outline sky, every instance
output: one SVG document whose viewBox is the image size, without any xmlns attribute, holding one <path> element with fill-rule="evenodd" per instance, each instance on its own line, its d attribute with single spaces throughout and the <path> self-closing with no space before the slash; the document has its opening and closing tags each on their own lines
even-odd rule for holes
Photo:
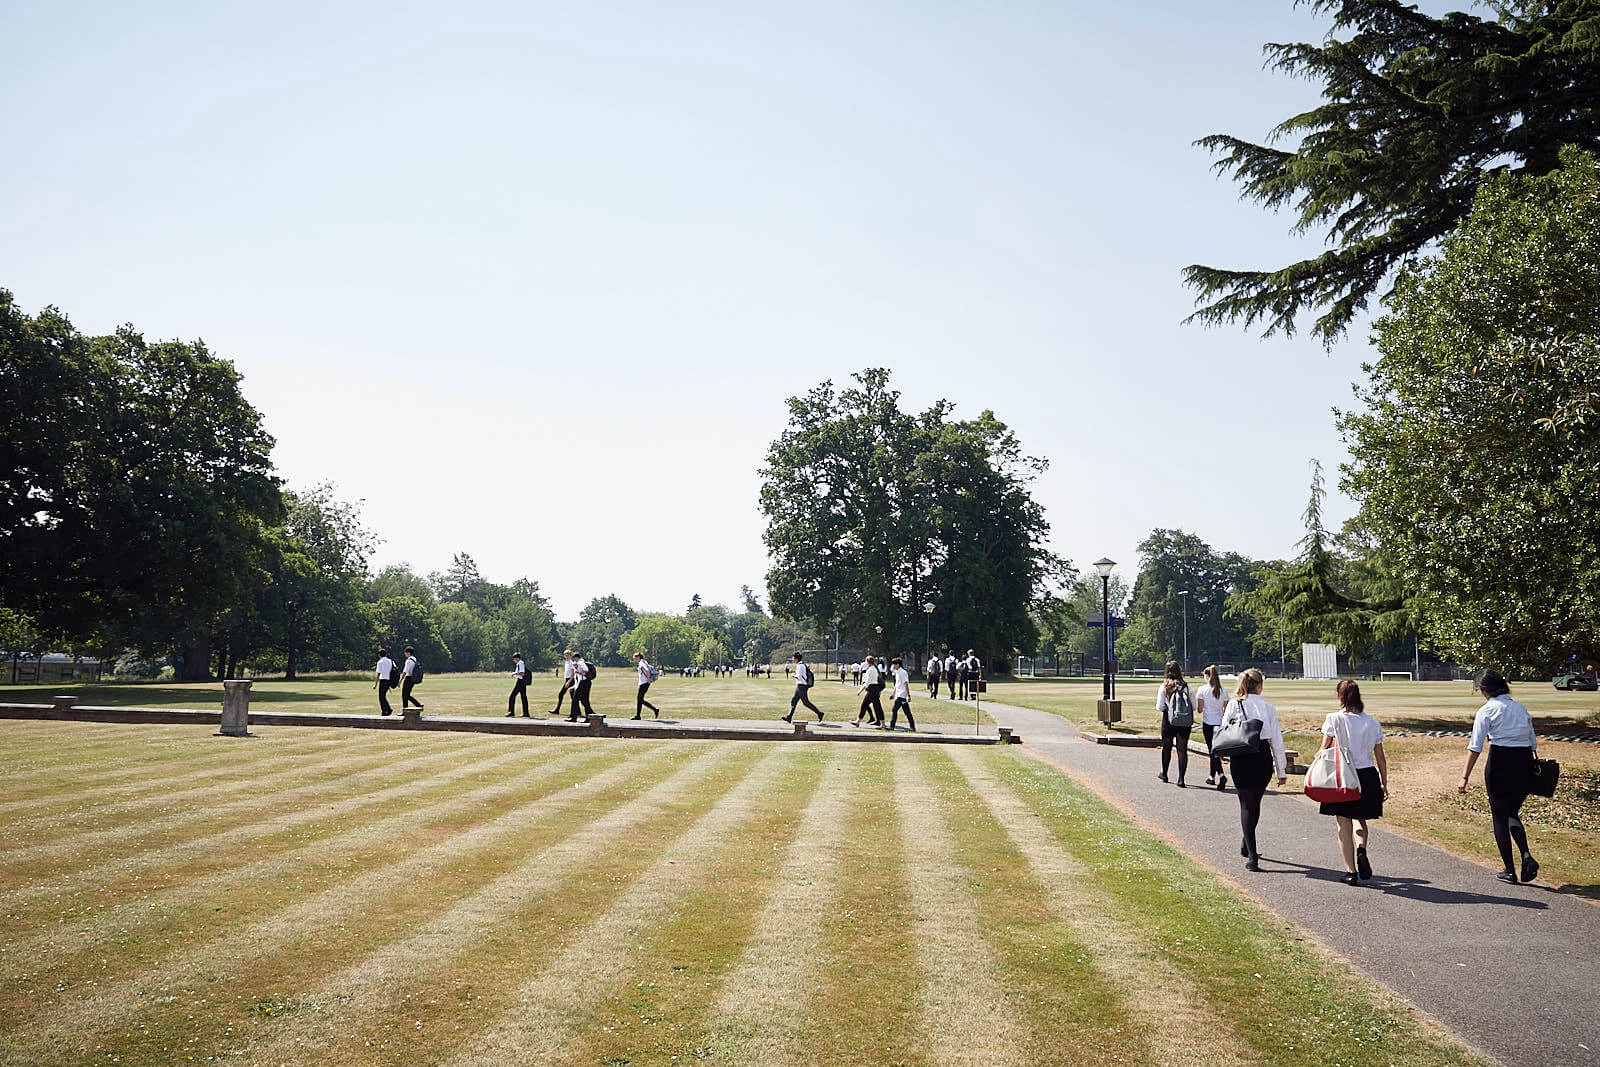
<svg viewBox="0 0 1600 1067">
<path fill-rule="evenodd" d="M 1287 0 L 1230 3 L 526 3 L 26 4 L 0 0 L 0 96 L 9 148 L 0 176 L 0 282 L 28 312 L 55 304 L 90 334 L 132 323 L 150 339 L 201 339 L 243 373 L 242 389 L 276 439 L 275 464 L 290 489 L 331 482 L 381 540 L 373 565 L 405 562 L 426 575 L 466 551 L 490 581 L 537 580 L 562 619 L 611 592 L 640 610 L 682 611 L 693 595 L 732 605 L 746 583 L 765 595 L 759 468 L 786 421 L 785 399 L 869 367 L 888 368 L 909 412 L 949 397 L 961 418 L 992 409 L 1050 469 L 1031 487 L 1053 526 L 1051 548 L 1083 569 L 1104 555 L 1134 573 L 1139 542 L 1154 528 L 1182 527 L 1222 550 L 1286 559 L 1301 534 L 1312 458 L 1329 470 L 1331 528 L 1355 510 L 1336 488 L 1344 450 L 1334 422 L 1372 353 L 1359 326 L 1339 345 L 1182 324 L 1194 304 L 1179 275 L 1185 264 L 1271 268 L 1320 251 L 1319 235 L 1292 236 L 1290 218 L 1242 201 L 1193 140 L 1218 131 L 1261 140 L 1276 122 L 1317 102 L 1316 86 L 1262 68 L 1264 42 L 1321 39 L 1326 22 Z"/>
</svg>

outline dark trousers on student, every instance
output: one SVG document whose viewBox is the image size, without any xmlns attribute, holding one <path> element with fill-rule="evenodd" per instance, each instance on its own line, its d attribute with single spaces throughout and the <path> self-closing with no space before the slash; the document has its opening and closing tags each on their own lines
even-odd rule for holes
<svg viewBox="0 0 1600 1067">
<path fill-rule="evenodd" d="M 589 715 L 595 714 L 589 699 L 592 682 L 586 678 L 576 684 L 572 692 L 572 709 L 569 718 L 575 720 L 579 718 L 580 706 Z"/>
<path fill-rule="evenodd" d="M 858 723 L 872 712 L 872 720 L 878 725 L 882 725 L 886 722 L 880 696 L 883 685 L 872 685 L 867 687 L 866 694 L 863 699 L 858 714 Z"/>
<path fill-rule="evenodd" d="M 910 729 L 915 731 L 915 724 L 911 709 L 909 698 L 905 697 L 896 697 L 893 703 L 890 720 L 890 726 L 892 730 L 897 723 L 899 713 L 903 709 Z"/>
<path fill-rule="evenodd" d="M 1176 729 L 1163 715 L 1161 727 L 1161 773 L 1165 777 L 1168 773 L 1174 746 L 1177 751 L 1178 773 L 1178 781 L 1183 783 L 1186 775 L 1189 755 L 1188 748 L 1191 729 Z"/>
<path fill-rule="evenodd" d="M 797 707 L 802 704 L 817 715 L 818 721 L 822 721 L 824 713 L 809 700 L 809 685 L 796 685 L 789 712 L 789 718 L 793 715 Z"/>
<path fill-rule="evenodd" d="M 571 679 L 563 680 L 562 687 L 558 690 L 558 697 L 557 706 L 551 714 L 559 714 L 565 699 L 572 686 Z"/>
<path fill-rule="evenodd" d="M 948 695 L 950 699 L 955 699 L 956 695 L 957 677 L 955 671 L 948 671 L 945 676 L 948 689 Z"/>
<path fill-rule="evenodd" d="M 1221 757 L 1211 753 L 1209 757 L 1209 777 L 1214 778 L 1224 773 Z M 1209 753 L 1210 752 L 1213 736 L 1217 728 L 1217 724 L 1202 723 L 1203 736 Z"/>
<path fill-rule="evenodd" d="M 933 673 L 928 675 L 928 687 L 930 699 L 937 699 L 940 685 L 940 674 Z"/>
<path fill-rule="evenodd" d="M 424 706 L 411 695 L 414 683 L 410 676 L 404 676 L 401 684 L 402 694 L 402 707 L 404 710 L 413 704 L 421 710 Z"/>
<path fill-rule="evenodd" d="M 386 716 L 392 714 L 392 708 L 387 699 L 387 693 L 389 689 L 393 687 L 393 682 L 386 680 L 378 680 L 378 699 L 380 706 L 381 714 Z"/>
<path fill-rule="evenodd" d="M 508 698 L 508 716 L 515 712 L 515 703 L 520 695 L 522 709 L 522 713 L 525 717 L 529 717 L 529 707 L 526 693 L 528 680 L 524 677 L 516 680 L 514 687 Z"/>
<path fill-rule="evenodd" d="M 958 678 L 959 698 L 964 700 L 970 698 L 969 683 L 969 672 L 965 669 L 961 669 L 958 673 Z"/>
<path fill-rule="evenodd" d="M 649 707 L 657 718 L 659 717 L 659 708 L 649 702 L 645 698 L 646 693 L 652 683 L 647 682 L 638 684 L 636 699 L 636 712 L 634 718 L 641 718 L 643 708 Z"/>
</svg>

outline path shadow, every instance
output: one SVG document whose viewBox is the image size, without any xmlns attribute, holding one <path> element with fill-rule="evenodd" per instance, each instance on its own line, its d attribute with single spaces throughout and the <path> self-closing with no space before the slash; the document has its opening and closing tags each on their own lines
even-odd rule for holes
<svg viewBox="0 0 1600 1067">
<path fill-rule="evenodd" d="M 1600 900 L 1600 885 L 1587 885 L 1565 884 L 1550 891 L 1565 895 L 1574 895 L 1594 900 Z"/>
<path fill-rule="evenodd" d="M 1387 894 L 1434 904 L 1496 904 L 1534 910 L 1548 910 L 1548 904 L 1535 900 L 1468 891 L 1444 889 L 1436 886 L 1427 879 L 1375 876 L 1370 885 Z"/>
</svg>

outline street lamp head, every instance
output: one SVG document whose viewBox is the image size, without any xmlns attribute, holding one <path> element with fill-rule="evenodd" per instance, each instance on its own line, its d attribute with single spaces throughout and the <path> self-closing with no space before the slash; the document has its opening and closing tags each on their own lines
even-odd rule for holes
<svg viewBox="0 0 1600 1067">
<path fill-rule="evenodd" d="M 1099 575 L 1103 578 L 1108 578 L 1116 565 L 1116 563 L 1108 558 L 1102 558 L 1093 564 Z"/>
<path fill-rule="evenodd" d="M 936 606 L 931 602 L 925 602 L 921 605 L 923 611 L 928 614 L 930 614 L 934 612 Z"/>
<path fill-rule="evenodd" d="M 881 634 L 883 630 L 882 626 L 880 625 L 875 627 L 875 633 Z"/>
</svg>

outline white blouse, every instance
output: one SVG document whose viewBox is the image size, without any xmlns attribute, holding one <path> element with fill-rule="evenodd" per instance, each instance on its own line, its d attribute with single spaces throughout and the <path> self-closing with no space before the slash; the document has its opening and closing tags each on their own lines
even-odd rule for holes
<svg viewBox="0 0 1600 1067">
<path fill-rule="evenodd" d="M 1249 719 L 1262 720 L 1261 739 L 1270 743 L 1277 777 L 1285 777 L 1287 772 L 1287 757 L 1280 724 L 1275 706 L 1265 700 L 1260 694 L 1252 693 L 1243 698 L 1245 716 Z"/>
<path fill-rule="evenodd" d="M 1196 708 L 1203 724 L 1216 726 L 1221 724 L 1224 710 L 1229 699 L 1225 690 L 1221 691 L 1220 695 L 1214 695 L 1209 686 L 1203 685 L 1193 691 Z"/>
<path fill-rule="evenodd" d="M 1354 767 L 1359 770 L 1376 767 L 1373 751 L 1383 740 L 1382 726 L 1372 717 L 1363 713 L 1352 713 L 1342 709 L 1326 716 L 1321 732 L 1338 740 L 1342 731 Z M 1338 730 L 1341 723 L 1344 729 Z"/>
<path fill-rule="evenodd" d="M 1532 720 L 1527 708 L 1507 695 L 1503 694 L 1489 699 L 1476 713 L 1468 750 L 1480 754 L 1485 742 L 1498 747 L 1536 747 L 1536 739 Z"/>
</svg>

